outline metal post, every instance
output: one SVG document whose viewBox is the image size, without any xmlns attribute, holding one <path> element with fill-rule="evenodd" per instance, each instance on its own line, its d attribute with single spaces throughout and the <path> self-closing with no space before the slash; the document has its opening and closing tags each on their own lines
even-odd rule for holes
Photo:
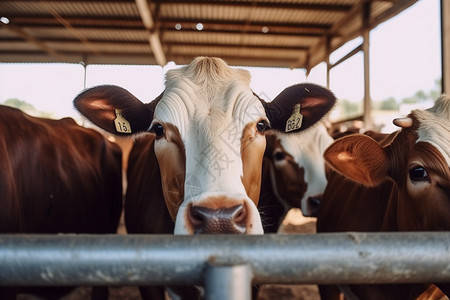
<svg viewBox="0 0 450 300">
<path fill-rule="evenodd" d="M 448 0 L 441 0 L 441 49 L 442 63 L 441 61 L 442 67 L 442 93 L 450 94 L 450 32 L 450 4 Z"/>
<path fill-rule="evenodd" d="M 327 36 L 326 39 L 326 82 L 327 88 L 330 88 L 331 85 L 330 78 L 331 62 L 330 64 L 331 40 L 331 36 Z"/>
<path fill-rule="evenodd" d="M 87 75 L 87 65 L 84 61 L 80 64 L 82 64 L 84 73 L 83 74 L 83 89 L 86 89 Z"/>
<path fill-rule="evenodd" d="M 215 262 L 209 262 L 206 270 L 204 288 L 205 286 L 205 300 L 251 300 L 251 293 L 252 273 L 250 267 L 246 264 L 237 264 L 235 265 L 226 263 L 222 264 Z"/>
</svg>

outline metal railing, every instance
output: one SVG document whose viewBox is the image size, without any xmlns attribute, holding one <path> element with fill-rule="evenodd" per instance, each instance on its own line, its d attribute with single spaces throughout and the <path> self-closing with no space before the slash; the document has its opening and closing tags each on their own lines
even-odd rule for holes
<svg viewBox="0 0 450 300">
<path fill-rule="evenodd" d="M 410 283 L 425 282 L 450 282 L 450 232 L 380 233 L 351 233 L 244 236 L 225 235 L 176 236 L 170 235 L 0 235 L 0 285 L 37 285 L 41 286 L 74 285 L 198 285 L 205 287 L 206 299 L 250 299 L 251 284 L 279 283 L 284 284 Z"/>
</svg>

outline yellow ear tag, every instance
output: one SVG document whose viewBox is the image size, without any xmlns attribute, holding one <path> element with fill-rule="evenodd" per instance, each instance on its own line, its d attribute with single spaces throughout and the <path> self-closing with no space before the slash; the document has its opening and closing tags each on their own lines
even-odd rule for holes
<svg viewBox="0 0 450 300">
<path fill-rule="evenodd" d="M 300 129 L 302 124 L 303 116 L 300 111 L 301 110 L 301 106 L 299 103 L 294 106 L 294 108 L 293 113 L 287 121 L 286 123 L 285 132 L 288 132 Z"/>
<path fill-rule="evenodd" d="M 116 119 L 114 120 L 115 126 L 117 132 L 130 134 L 132 133 L 130 124 L 122 115 L 120 110 L 116 109 L 115 108 Z"/>
</svg>

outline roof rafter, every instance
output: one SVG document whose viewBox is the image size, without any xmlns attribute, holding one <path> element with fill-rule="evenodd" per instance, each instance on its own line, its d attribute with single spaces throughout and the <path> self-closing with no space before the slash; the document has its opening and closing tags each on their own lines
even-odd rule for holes
<svg viewBox="0 0 450 300">
<path fill-rule="evenodd" d="M 332 4 L 312 4 L 306 3 L 284 2 L 248 1 L 238 1 L 226 0 L 220 1 L 198 0 L 153 0 L 152 2 L 161 4 L 166 5 L 181 4 L 192 5 L 208 5 L 223 6 L 246 7 L 250 7 L 267 8 L 271 9 L 275 8 L 280 9 L 311 10 L 322 11 L 345 12 L 351 9 L 352 5 Z"/>
<path fill-rule="evenodd" d="M 362 29 L 376 26 L 419 0 L 412 0 L 208 0 L 69 0 L 65 1 L 51 0 L 0 0 L 0 16 L 9 19 L 9 24 L 0 26 L 0 61 L 61 61 L 54 55 L 64 55 L 72 62 L 83 60 L 87 63 L 116 64 L 164 64 L 171 59 L 177 63 L 186 63 L 195 56 L 208 55 L 230 58 L 229 62 L 250 66 L 258 65 L 309 69 L 327 59 L 328 53 L 361 34 Z M 361 3 L 369 3 L 373 9 L 366 17 L 366 27 L 362 26 Z"/>
<path fill-rule="evenodd" d="M 4 25 L 4 24 L 0 22 L 1 26 L 14 33 L 15 35 L 20 37 L 25 40 L 34 45 L 42 51 L 45 52 L 59 60 L 64 61 L 65 59 L 64 55 L 49 47 L 43 42 L 27 33 L 19 27 L 14 25 Z"/>
<path fill-rule="evenodd" d="M 318 37 L 328 30 L 330 26 L 322 25 L 315 25 L 298 23 L 284 23 L 280 24 L 274 23 L 253 23 L 246 26 L 245 33 L 256 34 L 288 36 L 305 36 Z M 71 23 L 72 28 L 76 29 L 93 30 L 135 30 L 137 31 L 142 29 L 142 24 L 140 20 L 133 19 L 128 21 L 115 19 L 105 19 L 97 18 L 93 21 L 68 18 L 63 18 L 67 21 Z M 229 33 L 242 34 L 242 24 L 239 22 L 233 22 L 207 21 L 202 23 L 204 26 L 202 32 Z M 14 22 L 22 27 L 31 27 L 34 29 L 49 29 L 61 27 L 61 23 L 51 18 L 28 19 L 26 18 L 13 18 Z M 162 20 L 159 24 L 159 31 L 163 30 L 168 32 L 172 31 L 174 32 L 199 31 L 195 28 L 196 22 L 190 19 L 177 22 L 173 20 Z M 175 29 L 177 24 L 183 28 L 179 30 Z M 262 28 L 265 27 L 267 31 L 263 33 Z M 126 26 L 119 25 L 127 22 Z"/>
<path fill-rule="evenodd" d="M 161 44 L 160 38 L 158 32 L 155 27 L 155 23 L 153 19 L 152 13 L 148 4 L 147 0 L 135 0 L 137 6 L 143 23 L 145 27 L 149 32 L 149 42 L 156 60 L 159 65 L 163 66 L 167 63 L 164 51 Z"/>
</svg>

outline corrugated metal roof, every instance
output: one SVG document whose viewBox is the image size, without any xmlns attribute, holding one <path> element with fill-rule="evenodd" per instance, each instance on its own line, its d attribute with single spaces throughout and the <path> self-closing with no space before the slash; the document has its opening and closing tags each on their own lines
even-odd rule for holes
<svg viewBox="0 0 450 300">
<path fill-rule="evenodd" d="M 234 65 L 310 68 L 327 58 L 327 40 L 331 51 L 361 34 L 364 26 L 372 28 L 413 4 L 418 0 L 219 0 L 214 1 L 204 0 L 157 0 L 153 1 L 139 0 L 75 0 L 71 1 L 19 0 L 1 0 L 0 5 L 0 17 L 9 18 L 9 24 L 0 23 L 0 62 L 29 62 L 52 61 L 121 64 L 162 64 L 172 60 L 178 64 L 189 63 L 196 55 L 219 56 Z M 145 13 L 149 13 L 150 20 L 143 20 Z"/>
</svg>

